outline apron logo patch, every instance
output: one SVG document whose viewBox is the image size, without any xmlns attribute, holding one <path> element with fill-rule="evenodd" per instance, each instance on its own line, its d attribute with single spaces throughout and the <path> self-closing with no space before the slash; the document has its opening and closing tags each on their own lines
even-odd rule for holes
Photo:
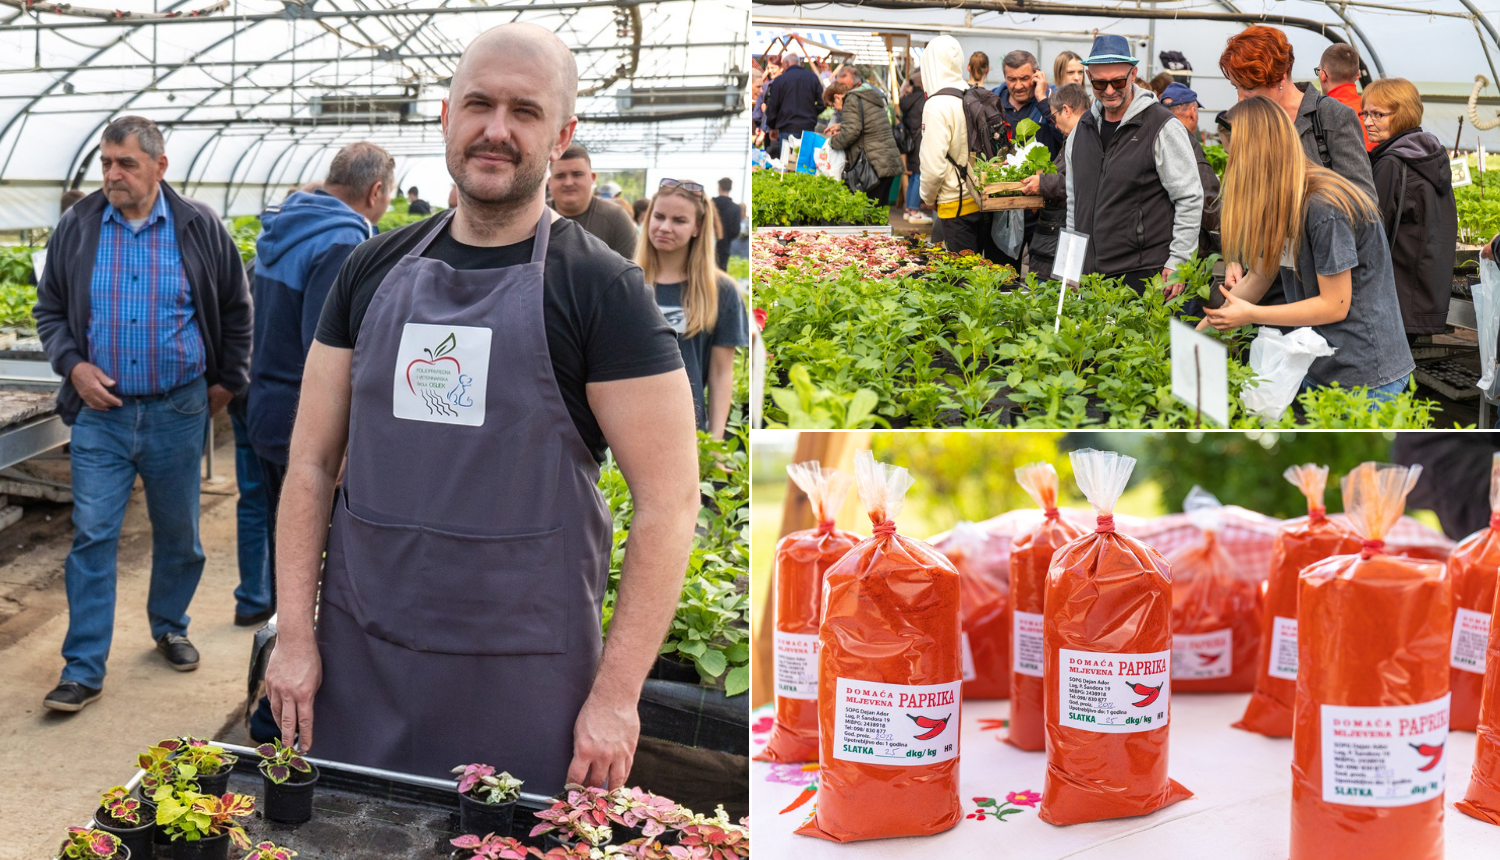
<svg viewBox="0 0 1500 860">
<path fill-rule="evenodd" d="M 492 332 L 487 328 L 409 323 L 404 327 L 396 363 L 393 396 L 393 414 L 398 418 L 481 427 L 484 421 L 485 390 L 489 368 L 489 357 Z"/>
</svg>

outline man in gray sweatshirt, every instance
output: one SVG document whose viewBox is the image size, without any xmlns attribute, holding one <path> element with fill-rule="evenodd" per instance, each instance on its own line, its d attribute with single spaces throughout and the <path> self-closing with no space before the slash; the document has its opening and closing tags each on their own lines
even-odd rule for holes
<svg viewBox="0 0 1500 860">
<path fill-rule="evenodd" d="M 1069 137 L 1065 149 L 1068 229 L 1089 236 L 1084 271 L 1123 278 L 1140 293 L 1153 275 L 1165 276 L 1189 258 L 1197 247 L 1205 195 L 1191 139 L 1184 125 L 1147 89 L 1136 86 L 1136 62 L 1124 37 L 1104 34 L 1095 39 L 1090 56 L 1084 60 L 1096 100 Z M 1169 298 L 1181 290 L 1179 284 L 1170 288 Z"/>
</svg>

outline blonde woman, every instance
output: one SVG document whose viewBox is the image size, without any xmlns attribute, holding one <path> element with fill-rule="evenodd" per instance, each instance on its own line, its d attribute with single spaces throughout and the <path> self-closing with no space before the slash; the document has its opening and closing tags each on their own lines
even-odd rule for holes
<svg viewBox="0 0 1500 860">
<path fill-rule="evenodd" d="M 1337 352 L 1315 360 L 1302 387 L 1363 386 L 1383 400 L 1403 392 L 1414 366 L 1403 329 L 1386 235 L 1375 203 L 1347 178 L 1311 163 L 1303 152 L 1296 129 L 1282 107 L 1267 97 L 1255 96 L 1240 102 L 1234 112 L 1234 145 L 1223 177 L 1221 233 L 1226 257 L 1244 264 L 1244 276 L 1227 278 L 1222 307 L 1207 310 L 1205 323 L 1222 331 L 1250 324 L 1315 328 Z M 1286 304 L 1263 306 L 1255 304 L 1270 290 L 1282 290 Z"/>
<path fill-rule="evenodd" d="M 1053 77 L 1054 85 L 1049 89 L 1054 92 L 1057 88 L 1071 84 L 1086 86 L 1085 66 L 1080 55 L 1069 50 L 1063 50 L 1054 58 L 1054 73 Z"/>
<path fill-rule="evenodd" d="M 638 246 L 637 263 L 642 267 L 646 281 L 654 287 L 658 307 L 676 331 L 693 394 L 699 429 L 710 433 L 714 439 L 723 439 L 731 405 L 735 349 L 748 346 L 748 318 L 733 279 L 715 267 L 714 239 L 718 231 L 717 215 L 701 184 L 664 178 L 646 213 L 643 236 Z"/>
</svg>

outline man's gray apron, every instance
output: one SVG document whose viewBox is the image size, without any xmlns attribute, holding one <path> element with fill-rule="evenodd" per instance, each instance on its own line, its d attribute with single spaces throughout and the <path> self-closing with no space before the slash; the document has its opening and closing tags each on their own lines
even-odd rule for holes
<svg viewBox="0 0 1500 860">
<path fill-rule="evenodd" d="M 347 472 L 331 523 L 317 636 L 323 663 L 323 681 L 314 704 L 314 755 L 328 759 L 438 777 L 457 765 L 482 761 L 526 781 L 526 790 L 549 795 L 562 787 L 572 755 L 574 721 L 591 688 L 601 651 L 600 610 L 607 582 L 612 523 L 597 484 L 599 467 L 577 431 L 554 379 L 543 316 L 543 273 L 552 213 L 544 210 L 528 265 L 464 272 L 421 255 L 446 225 L 441 223 L 390 271 L 374 294 L 353 353 Z"/>
</svg>

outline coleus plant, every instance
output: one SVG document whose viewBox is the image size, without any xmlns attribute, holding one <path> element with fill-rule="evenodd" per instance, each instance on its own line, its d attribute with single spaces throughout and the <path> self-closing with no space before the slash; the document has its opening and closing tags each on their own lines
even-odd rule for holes
<svg viewBox="0 0 1500 860">
<path fill-rule="evenodd" d="M 258 768 L 274 784 L 284 784 L 293 777 L 294 773 L 311 774 L 313 769 L 312 765 L 304 759 L 295 748 L 284 746 L 279 738 L 256 747 L 256 751 L 262 758 Z"/>
<path fill-rule="evenodd" d="M 117 824 L 138 827 L 145 821 L 140 801 L 130 795 L 127 789 L 123 786 L 114 786 L 106 791 L 101 797 L 100 805 Z"/>
<path fill-rule="evenodd" d="M 287 847 L 279 846 L 269 841 L 263 841 L 251 848 L 244 860 L 290 860 L 299 853 Z"/>
<path fill-rule="evenodd" d="M 503 837 L 490 833 L 483 837 L 471 834 L 465 834 L 449 841 L 454 847 L 470 853 L 460 856 L 459 860 L 524 860 L 535 852 L 522 844 L 519 840 L 509 837 Z"/>
<path fill-rule="evenodd" d="M 119 838 L 107 832 L 79 827 L 73 827 L 68 830 L 68 835 L 60 847 L 57 856 L 63 860 L 109 860 L 119 855 L 121 844 Z"/>
<path fill-rule="evenodd" d="M 643 835 L 648 839 L 653 839 L 667 830 L 688 823 L 691 819 L 691 815 L 674 801 L 636 787 L 621 787 L 608 793 L 610 807 L 607 813 L 609 819 L 628 828 L 640 827 Z"/>
<path fill-rule="evenodd" d="M 459 775 L 457 792 L 487 804 L 505 804 L 518 800 L 523 781 L 513 777 L 507 772 L 496 773 L 494 767 L 486 764 L 476 763 L 454 767 L 451 772 Z"/>
<path fill-rule="evenodd" d="M 227 834 L 236 847 L 248 850 L 252 845 L 243 827 L 236 819 L 248 818 L 254 812 L 254 798 L 246 795 L 227 793 L 220 797 L 205 795 L 189 789 L 171 791 L 159 804 L 157 812 L 157 824 L 170 840 L 194 842 Z"/>
<path fill-rule="evenodd" d="M 221 747 L 202 739 L 191 737 L 163 739 L 138 756 L 138 766 L 145 771 L 142 781 L 143 792 L 148 794 L 158 802 L 169 794 L 174 787 L 196 788 L 199 775 L 214 775 L 233 765 L 238 758 Z"/>
<path fill-rule="evenodd" d="M 583 842 L 596 846 L 608 843 L 612 836 L 609 820 L 610 802 L 606 790 L 599 787 L 586 787 L 571 783 L 565 787 L 565 794 L 550 807 L 534 814 L 543 822 L 533 827 L 530 835 L 534 837 L 549 833 L 564 841 Z"/>
</svg>

